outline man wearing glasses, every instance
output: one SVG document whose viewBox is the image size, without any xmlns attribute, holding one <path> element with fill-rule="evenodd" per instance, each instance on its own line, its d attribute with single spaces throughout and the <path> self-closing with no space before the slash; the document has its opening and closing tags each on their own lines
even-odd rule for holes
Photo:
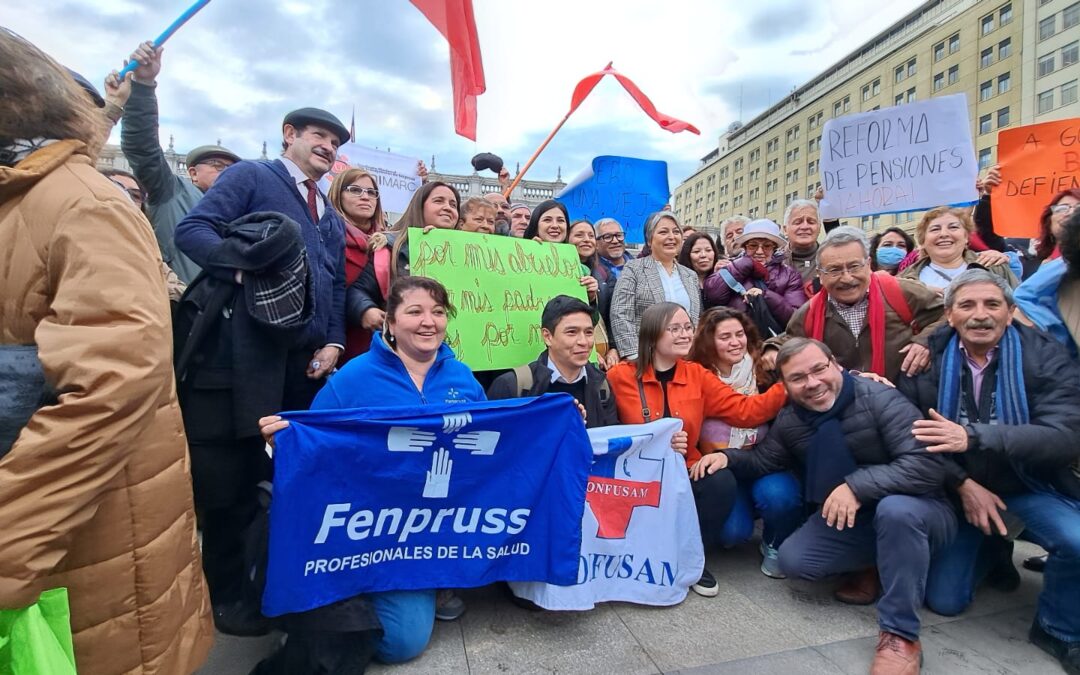
<svg viewBox="0 0 1080 675">
<path fill-rule="evenodd" d="M 830 347 L 840 365 L 849 370 L 863 371 L 895 382 L 901 372 L 913 376 L 925 370 L 931 362 L 927 339 L 943 321 L 943 302 L 936 292 L 917 282 L 872 273 L 869 258 L 869 241 L 860 229 L 844 226 L 832 230 L 820 245 L 816 255 L 817 272 L 823 288 L 791 316 L 786 332 L 788 337 L 810 337 L 820 340 Z"/>
<path fill-rule="evenodd" d="M 153 226 L 164 262 L 170 266 L 185 284 L 190 284 L 200 271 L 200 267 L 175 247 L 174 238 L 175 226 L 201 200 L 203 193 L 213 185 L 222 171 L 240 160 L 237 155 L 219 145 L 206 145 L 195 148 L 185 157 L 189 181 L 173 173 L 159 143 L 159 118 L 156 94 L 156 78 L 161 68 L 161 48 L 154 49 L 148 41 L 140 45 L 130 57 L 138 63 L 131 84 L 131 93 L 124 107 L 121 123 L 121 149 L 131 166 L 134 176 L 144 188 L 145 212 Z"/>
</svg>

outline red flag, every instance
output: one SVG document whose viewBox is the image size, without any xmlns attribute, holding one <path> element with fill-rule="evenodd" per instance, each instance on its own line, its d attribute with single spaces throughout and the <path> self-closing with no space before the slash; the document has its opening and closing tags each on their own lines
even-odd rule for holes
<svg viewBox="0 0 1080 675">
<path fill-rule="evenodd" d="M 420 10 L 448 41 L 450 48 L 451 75 L 454 99 L 455 132 L 471 140 L 476 140 L 477 107 L 476 97 L 486 90 L 479 42 L 471 0 L 411 0 L 412 4 Z"/>
<path fill-rule="evenodd" d="M 575 88 L 572 99 L 570 111 L 567 117 L 576 110 L 604 76 L 613 75 L 634 99 L 646 114 L 659 124 L 664 129 L 674 133 L 688 131 L 700 135 L 700 131 L 689 123 L 659 112 L 651 101 L 637 86 L 634 82 L 614 69 L 611 62 L 601 71 L 590 75 L 582 79 Z"/>
</svg>

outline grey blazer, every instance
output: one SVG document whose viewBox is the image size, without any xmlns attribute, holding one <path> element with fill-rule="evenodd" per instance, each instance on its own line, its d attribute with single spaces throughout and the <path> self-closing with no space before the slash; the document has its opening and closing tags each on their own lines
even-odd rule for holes
<svg viewBox="0 0 1080 675">
<path fill-rule="evenodd" d="M 637 358 L 640 320 L 642 314 L 648 307 L 666 300 L 661 275 L 660 263 L 651 256 L 632 260 L 626 264 L 614 289 L 611 305 L 611 326 L 615 343 L 621 358 Z M 696 272 L 677 263 L 676 268 L 690 299 L 689 315 L 692 323 L 696 325 L 701 312 L 701 296 Z"/>
</svg>

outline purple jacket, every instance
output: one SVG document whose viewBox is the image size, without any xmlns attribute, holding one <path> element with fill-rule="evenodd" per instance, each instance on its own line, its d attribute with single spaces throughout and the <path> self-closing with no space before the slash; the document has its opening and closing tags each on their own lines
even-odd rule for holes
<svg viewBox="0 0 1080 675">
<path fill-rule="evenodd" d="M 785 326 L 792 315 L 807 299 L 800 273 L 785 263 L 783 254 L 775 254 L 767 264 L 768 278 L 765 282 L 764 296 L 766 304 L 773 316 L 781 326 Z M 705 307 L 727 306 L 740 311 L 746 311 L 746 304 L 742 296 L 730 288 L 719 272 L 715 272 L 704 281 Z M 743 255 L 734 260 L 726 269 L 732 276 L 746 288 L 751 288 L 758 279 L 753 276 L 754 268 L 753 261 L 749 256 Z"/>
</svg>

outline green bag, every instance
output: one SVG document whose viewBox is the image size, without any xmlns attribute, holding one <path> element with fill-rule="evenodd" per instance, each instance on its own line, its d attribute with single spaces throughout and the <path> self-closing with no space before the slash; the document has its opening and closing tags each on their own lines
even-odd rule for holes
<svg viewBox="0 0 1080 675">
<path fill-rule="evenodd" d="M 35 604 L 22 609 L 12 610 L 0 610 L 0 675 L 75 675 L 76 671 L 71 628 L 67 588 L 58 588 L 44 592 Z"/>
</svg>

